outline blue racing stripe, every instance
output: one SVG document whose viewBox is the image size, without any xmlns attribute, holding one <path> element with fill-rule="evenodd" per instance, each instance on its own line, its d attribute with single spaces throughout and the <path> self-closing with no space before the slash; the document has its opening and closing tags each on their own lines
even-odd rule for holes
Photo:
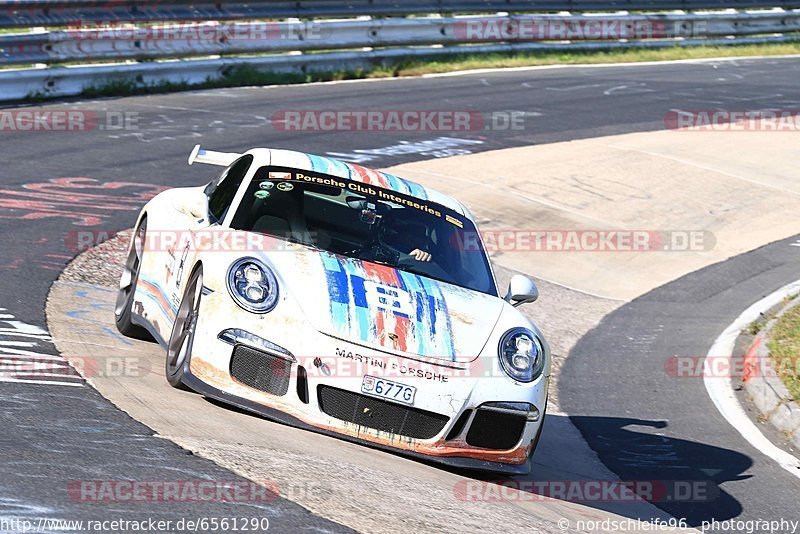
<svg viewBox="0 0 800 534">
<path fill-rule="evenodd" d="M 350 169 L 342 162 L 329 158 L 308 154 L 311 165 L 313 171 L 338 177 L 348 179 L 350 178 Z"/>
<path fill-rule="evenodd" d="M 405 194 L 410 194 L 411 190 L 408 186 L 406 181 L 394 175 L 388 173 L 382 172 L 381 174 L 385 177 L 391 189 L 400 193 Z"/>
<path fill-rule="evenodd" d="M 322 259 L 325 272 L 329 296 L 329 305 L 331 320 L 335 329 L 341 332 L 348 332 L 351 327 L 351 315 L 349 312 L 350 301 L 349 297 L 350 293 L 347 275 L 342 269 L 338 260 L 331 254 L 323 253 L 319 255 Z"/>
<path fill-rule="evenodd" d="M 355 322 L 358 331 L 354 332 L 350 328 L 349 333 L 362 341 L 373 342 L 375 335 L 375 325 L 371 318 L 370 310 L 367 302 L 366 291 L 364 286 L 365 274 L 361 260 L 348 258 L 337 259 L 342 270 L 346 274 L 348 282 L 348 288 L 351 300 L 349 308 L 351 315 L 355 315 Z"/>
<path fill-rule="evenodd" d="M 399 277 L 408 292 L 413 300 L 413 305 L 415 309 L 416 320 L 412 322 L 414 329 L 414 337 L 417 342 L 417 354 L 428 354 L 430 345 L 429 342 L 432 338 L 430 334 L 430 325 L 426 318 L 426 301 L 424 291 L 418 276 L 413 274 L 402 271 L 398 271 Z"/>
<path fill-rule="evenodd" d="M 325 158 L 328 162 L 332 170 L 331 174 L 338 177 L 347 179 L 351 179 L 351 169 L 342 161 L 330 158 Z"/>
<path fill-rule="evenodd" d="M 410 192 L 410 195 L 422 199 L 428 199 L 427 194 L 424 188 L 420 185 L 416 183 L 410 181 L 404 180 L 405 185 L 407 186 Z"/>
<path fill-rule="evenodd" d="M 375 314 L 376 310 L 370 308 L 366 293 L 365 281 L 369 279 L 361 260 L 338 257 L 330 253 L 319 254 L 323 262 L 330 301 L 331 326 L 343 336 L 369 343 L 375 343 L 378 339 L 377 324 Z M 411 344 L 416 344 L 416 353 L 451 359 L 455 356 L 454 342 L 451 331 L 452 326 L 443 292 L 439 283 L 427 279 L 416 274 L 395 270 L 399 288 L 408 292 L 415 318 L 410 320 L 413 340 Z M 410 351 L 415 349 L 409 346 Z"/>
<path fill-rule="evenodd" d="M 438 283 L 433 283 L 429 280 L 423 277 L 419 277 L 427 295 L 431 300 L 430 307 L 430 311 L 432 315 L 431 323 L 432 335 L 437 341 L 437 345 L 448 352 L 440 356 L 447 356 L 451 359 L 454 359 L 455 353 L 454 341 L 452 337 L 452 326 L 451 319 L 441 287 Z M 437 328 L 436 324 L 440 319 L 445 323 Z"/>
</svg>

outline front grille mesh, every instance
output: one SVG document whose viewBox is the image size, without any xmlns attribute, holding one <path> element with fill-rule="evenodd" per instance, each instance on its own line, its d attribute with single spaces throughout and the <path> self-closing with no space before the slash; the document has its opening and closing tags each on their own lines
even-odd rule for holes
<svg viewBox="0 0 800 534">
<path fill-rule="evenodd" d="M 239 344 L 234 347 L 230 364 L 230 372 L 232 377 L 240 383 L 273 395 L 282 396 L 286 394 L 288 390 L 291 367 L 291 361 Z"/>
<path fill-rule="evenodd" d="M 467 443 L 472 446 L 490 449 L 503 450 L 511 449 L 519 443 L 526 424 L 526 418 L 524 414 L 516 415 L 485 409 L 478 409 L 468 431 L 466 439 Z"/>
<path fill-rule="evenodd" d="M 323 385 L 319 385 L 318 390 L 318 397 L 320 408 L 323 412 L 333 417 L 365 427 L 417 439 L 429 439 L 435 437 L 442 430 L 450 418 L 443 415 L 397 404 L 360 394 Z"/>
</svg>

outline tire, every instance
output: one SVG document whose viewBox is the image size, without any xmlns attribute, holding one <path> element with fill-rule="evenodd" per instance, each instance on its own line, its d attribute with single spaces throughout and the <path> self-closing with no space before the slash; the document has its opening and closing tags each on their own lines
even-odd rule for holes
<svg viewBox="0 0 800 534">
<path fill-rule="evenodd" d="M 189 367 L 202 290 L 202 267 L 198 267 L 192 274 L 188 281 L 177 313 L 175 318 L 166 353 L 165 374 L 170 385 L 178 389 L 190 390 L 182 381 L 188 371 Z"/>
<path fill-rule="evenodd" d="M 132 244 L 128 255 L 126 259 L 115 306 L 115 320 L 118 331 L 125 336 L 146 341 L 155 341 L 146 329 L 132 322 L 132 316 L 134 299 L 143 257 L 147 223 L 144 217 L 132 236 Z"/>
</svg>

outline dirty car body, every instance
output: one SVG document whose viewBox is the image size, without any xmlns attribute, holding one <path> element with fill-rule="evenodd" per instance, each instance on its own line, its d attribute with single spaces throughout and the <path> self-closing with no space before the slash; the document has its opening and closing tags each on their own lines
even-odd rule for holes
<svg viewBox="0 0 800 534">
<path fill-rule="evenodd" d="M 170 383 L 284 423 L 410 456 L 468 469 L 511 474 L 526 474 L 544 421 L 550 370 L 550 351 L 541 333 L 516 307 L 537 298 L 535 285 L 521 275 L 513 278 L 506 296 L 499 295 L 492 269 L 469 211 L 453 198 L 396 176 L 324 157 L 284 150 L 254 149 L 238 154 L 202 150 L 197 146 L 188 161 L 223 166 L 223 172 L 206 186 L 166 190 L 142 208 L 128 254 L 116 307 L 117 325 L 124 334 L 157 341 L 167 350 L 166 373 Z"/>
</svg>

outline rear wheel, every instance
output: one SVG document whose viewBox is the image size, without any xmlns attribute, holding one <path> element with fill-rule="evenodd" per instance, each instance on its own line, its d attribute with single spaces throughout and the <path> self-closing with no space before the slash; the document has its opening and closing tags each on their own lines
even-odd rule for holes
<svg viewBox="0 0 800 534">
<path fill-rule="evenodd" d="M 167 349 L 165 374 L 169 384 L 178 389 L 189 390 L 183 383 L 183 378 L 188 371 L 196 326 L 202 290 L 202 268 L 198 267 L 193 273 L 188 282 L 174 322 Z"/>
<path fill-rule="evenodd" d="M 130 337 L 147 341 L 154 341 L 146 329 L 132 322 L 134 299 L 143 257 L 147 223 L 146 219 L 143 219 L 133 234 L 130 250 L 125 262 L 115 306 L 115 320 L 118 330 L 124 335 Z"/>
</svg>

